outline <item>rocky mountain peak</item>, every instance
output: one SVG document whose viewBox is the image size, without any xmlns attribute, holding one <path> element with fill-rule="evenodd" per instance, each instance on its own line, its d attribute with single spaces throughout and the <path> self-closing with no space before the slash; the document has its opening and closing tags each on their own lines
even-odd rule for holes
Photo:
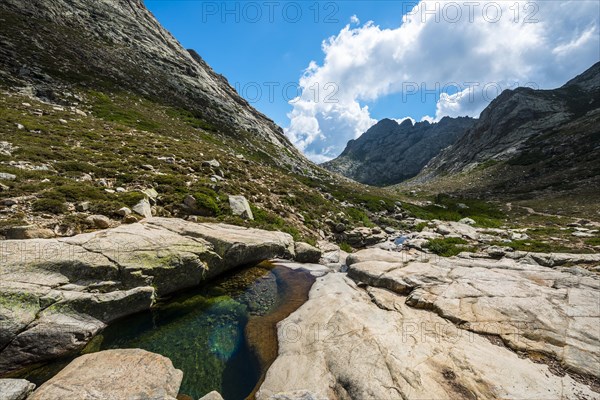
<svg viewBox="0 0 600 400">
<path fill-rule="evenodd" d="M 325 168 L 366 184 L 379 185 L 395 184 L 415 176 L 427 162 L 444 148 L 450 145 L 468 129 L 473 125 L 474 119 L 467 118 L 444 118 L 438 123 L 420 122 L 414 123 L 409 119 L 399 122 L 389 119 L 381 120 L 357 139 L 349 142 L 346 148 L 338 158 L 323 164 Z"/>
<path fill-rule="evenodd" d="M 33 1 L 7 0 L 1 3 L 2 19 L 0 30 L 0 80 L 14 86 L 33 86 L 37 92 L 50 93 L 60 86 L 69 87 L 81 85 L 112 90 L 126 90 L 191 111 L 199 117 L 217 126 L 224 132 L 234 136 L 247 133 L 282 150 L 276 157 L 291 165 L 306 165 L 307 161 L 291 144 L 275 123 L 249 105 L 228 83 L 224 77 L 214 72 L 195 51 L 186 51 L 170 33 L 165 30 L 140 0 L 101 0 L 95 1 L 75 0 Z"/>
</svg>

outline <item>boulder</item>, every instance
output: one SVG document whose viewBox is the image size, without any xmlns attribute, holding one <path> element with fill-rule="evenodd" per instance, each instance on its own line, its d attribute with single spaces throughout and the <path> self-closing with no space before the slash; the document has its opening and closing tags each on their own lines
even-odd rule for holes
<svg viewBox="0 0 600 400">
<path fill-rule="evenodd" d="M 153 188 L 149 188 L 142 190 L 141 193 L 145 194 L 148 198 L 152 200 L 156 200 L 158 197 L 158 192 Z"/>
<path fill-rule="evenodd" d="M 596 350 L 600 339 L 600 331 L 586 326 L 600 326 L 600 313 L 597 294 L 600 287 L 600 279 L 594 274 L 583 269 L 575 268 L 550 269 L 537 265 L 528 258 L 495 260 L 471 258 L 466 259 L 458 258 L 453 259 L 437 258 L 427 261 L 423 259 L 390 261 L 390 256 L 379 253 L 365 253 L 361 251 L 349 257 L 348 277 L 372 286 L 383 288 L 406 297 L 406 303 L 416 308 L 430 310 L 472 332 L 500 336 L 505 344 L 516 351 L 535 351 L 546 354 L 560 361 L 570 371 L 586 375 L 600 376 L 600 353 Z M 564 257 L 561 261 L 575 263 L 599 259 L 600 255 L 590 254 L 572 258 Z M 531 253 L 532 258 L 547 259 L 542 255 Z M 535 310 L 534 314 L 524 310 Z"/>
<path fill-rule="evenodd" d="M 100 331 L 115 319 L 149 308 L 156 297 L 194 287 L 209 279 L 236 267 L 274 258 L 292 258 L 295 251 L 293 238 L 286 233 L 265 231 L 221 224 L 198 224 L 177 219 L 153 218 L 140 223 L 59 239 L 7 240 L 2 242 L 2 266 L 0 272 L 0 376 L 20 370 L 29 365 L 62 357 L 78 352 Z"/>
<path fill-rule="evenodd" d="M 146 199 L 142 199 L 132 208 L 133 212 L 137 213 L 137 214 L 142 216 L 145 218 L 151 218 L 152 216 L 151 207 L 150 202 Z"/>
<path fill-rule="evenodd" d="M 28 395 L 34 390 L 36 385 L 26 380 L 22 379 L 0 379 L 0 400 L 23 400 L 27 399 Z"/>
<path fill-rule="evenodd" d="M 442 235 L 449 235 L 453 232 L 452 231 L 448 226 L 444 225 L 441 224 L 436 227 L 436 232 Z"/>
<path fill-rule="evenodd" d="M 302 263 L 310 263 L 317 264 L 321 258 L 321 250 L 318 249 L 307 243 L 301 242 L 296 242 L 295 247 L 295 261 Z"/>
<path fill-rule="evenodd" d="M 97 228 L 104 229 L 109 228 L 111 224 L 109 218 L 105 216 L 101 215 L 91 215 L 86 218 L 86 222 L 90 223 L 91 224 Z"/>
<path fill-rule="evenodd" d="M 14 180 L 16 179 L 16 175 L 13 174 L 0 172 L 0 179 L 3 180 Z"/>
<path fill-rule="evenodd" d="M 223 400 L 223 397 L 217 391 L 213 391 L 198 399 L 201 400 Z"/>
<path fill-rule="evenodd" d="M 90 202 L 88 201 L 84 201 L 79 203 L 75 207 L 77 211 L 81 212 L 85 212 L 89 210 L 90 208 Z"/>
<path fill-rule="evenodd" d="M 139 399 L 158 400 L 176 400 L 183 377 L 183 372 L 174 368 L 172 362 L 166 357 L 139 349 L 118 349 L 89 354 L 78 357 L 54 377 L 44 384 L 31 395 L 30 400 L 94 400 L 98 399 L 107 400 Z"/>
<path fill-rule="evenodd" d="M 12 227 L 5 230 L 5 235 L 6 239 L 24 240 L 27 239 L 46 239 L 55 237 L 55 234 L 53 230 L 45 228 L 41 228 L 36 226 L 31 225 L 29 226 L 22 226 Z"/>
<path fill-rule="evenodd" d="M 229 204 L 233 215 L 243 217 L 241 218 L 252 220 L 254 219 L 250 206 L 249 202 L 247 200 L 244 196 L 229 196 Z"/>
<path fill-rule="evenodd" d="M 464 218 L 458 221 L 459 223 L 469 225 L 475 225 L 476 223 L 476 221 L 472 219 L 467 217 L 468 218 Z"/>
<path fill-rule="evenodd" d="M 340 251 L 341 251 L 339 246 L 333 243 L 326 241 L 322 240 L 317 243 L 317 246 L 322 252 L 320 261 L 318 262 L 323 265 L 335 264 L 340 262 Z"/>
<path fill-rule="evenodd" d="M 126 217 L 132 214 L 132 210 L 130 208 L 126 207 L 121 207 L 116 213 L 119 215 L 123 217 Z"/>
<path fill-rule="evenodd" d="M 216 160 L 214 158 L 213 160 L 205 161 L 202 162 L 202 166 L 204 167 L 211 168 L 220 168 L 221 164 Z"/>
</svg>

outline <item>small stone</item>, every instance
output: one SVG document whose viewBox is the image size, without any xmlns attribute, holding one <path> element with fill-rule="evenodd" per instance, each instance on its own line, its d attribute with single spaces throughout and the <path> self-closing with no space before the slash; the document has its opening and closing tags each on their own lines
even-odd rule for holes
<svg viewBox="0 0 600 400">
<path fill-rule="evenodd" d="M 87 182 L 92 181 L 93 179 L 93 177 L 89 174 L 85 173 L 81 175 L 80 181 Z"/>
<path fill-rule="evenodd" d="M 76 210 L 80 212 L 85 212 L 89 210 L 90 208 L 90 202 L 88 201 L 83 201 L 85 202 L 81 202 L 76 205 Z"/>
<path fill-rule="evenodd" d="M 462 203 L 458 203 L 457 206 L 458 208 L 463 209 L 467 209 L 469 208 L 466 204 Z"/>
<path fill-rule="evenodd" d="M 145 165 L 141 165 L 141 168 L 149 171 L 154 171 L 154 167 L 152 165 L 148 164 L 143 164 Z"/>
<path fill-rule="evenodd" d="M 475 225 L 476 221 L 472 219 L 467 217 L 468 218 L 464 218 L 458 221 L 460 223 L 470 225 Z"/>
<path fill-rule="evenodd" d="M 7 180 L 14 180 L 16 179 L 16 175 L 13 174 L 0 172 L 0 179 Z"/>
<path fill-rule="evenodd" d="M 156 199 L 158 196 L 158 192 L 153 188 L 148 188 L 141 191 L 141 192 L 147 196 L 148 196 L 149 199 Z"/>
<path fill-rule="evenodd" d="M 334 227 L 334 231 L 337 233 L 343 233 L 346 229 L 346 225 L 342 223 L 336 223 Z"/>
<path fill-rule="evenodd" d="M 138 222 L 138 218 L 134 215 L 128 215 L 123 218 L 123 223 L 128 224 L 134 223 Z"/>
<path fill-rule="evenodd" d="M 449 227 L 448 227 L 444 225 L 438 225 L 436 229 L 437 233 L 441 234 L 442 235 L 448 235 L 452 233 L 452 232 Z"/>
<path fill-rule="evenodd" d="M 86 221 L 92 224 L 96 227 L 101 229 L 105 229 L 110 227 L 110 220 L 108 217 L 101 215 L 93 215 L 86 218 Z"/>
<path fill-rule="evenodd" d="M 19 123 L 17 123 L 16 126 L 18 130 L 22 130 L 25 129 L 25 126 Z"/>
<path fill-rule="evenodd" d="M 572 236 L 582 238 L 590 238 L 596 236 L 592 233 L 580 231 L 577 231 L 572 233 Z"/>
<path fill-rule="evenodd" d="M 251 210 L 250 205 L 246 198 L 243 196 L 229 196 L 229 202 L 233 215 L 239 216 L 245 219 L 254 220 L 254 218 Z"/>
<path fill-rule="evenodd" d="M 130 215 L 131 213 L 132 215 L 132 211 L 131 209 L 127 207 L 122 207 L 124 208 L 120 208 L 116 213 L 121 216 L 125 217 Z"/>
<path fill-rule="evenodd" d="M 220 167 L 220 163 L 217 160 L 213 159 L 214 160 L 207 161 L 203 161 L 202 164 L 203 167 L 218 168 Z"/>
<path fill-rule="evenodd" d="M 6 191 L 10 190 L 10 187 L 5 185 L 1 183 L 0 184 L 0 191 Z"/>
<path fill-rule="evenodd" d="M 105 192 L 112 194 L 116 193 L 115 192 L 115 190 L 106 188 L 105 190 L 104 188 Z"/>
<path fill-rule="evenodd" d="M 151 206 L 148 200 L 149 199 L 143 199 L 135 205 L 132 210 L 136 213 L 144 217 L 145 218 L 150 218 L 152 217 Z"/>
<path fill-rule="evenodd" d="M 63 119 L 59 119 L 59 122 L 63 124 L 68 124 L 68 121 L 67 121 Z"/>
<path fill-rule="evenodd" d="M 117 193 L 122 193 L 126 192 L 126 189 L 122 187 L 117 187 L 116 190 Z"/>
<path fill-rule="evenodd" d="M 74 112 L 78 115 L 85 117 L 87 117 L 87 113 L 84 112 L 84 111 L 77 109 L 75 109 Z"/>
</svg>

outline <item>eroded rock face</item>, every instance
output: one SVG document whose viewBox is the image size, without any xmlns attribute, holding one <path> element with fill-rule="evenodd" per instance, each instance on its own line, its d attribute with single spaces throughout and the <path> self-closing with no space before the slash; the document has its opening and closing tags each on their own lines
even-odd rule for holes
<svg viewBox="0 0 600 400">
<path fill-rule="evenodd" d="M 318 279 L 311 291 L 309 301 L 279 325 L 280 355 L 268 372 L 257 399 L 270 399 L 280 392 L 310 390 L 316 398 L 338 399 L 357 398 L 398 399 L 486 399 L 513 398 L 544 399 L 597 398 L 599 394 L 586 384 L 600 377 L 600 282 L 598 275 L 580 268 L 543 267 L 526 258 L 493 260 L 451 258 L 445 259 L 413 252 L 395 253 L 370 248 L 348 256 L 349 274 L 331 273 Z M 556 361 L 553 367 L 531 361 L 542 354 Z M 577 374 L 589 377 L 582 382 Z"/>
<path fill-rule="evenodd" d="M 291 258 L 294 252 L 294 242 L 290 235 L 219 224 L 197 224 L 175 219 L 155 218 L 139 223 L 63 239 L 15 241 L 0 241 L 0 254 L 2 261 L 0 268 L 0 376 L 33 363 L 45 361 L 78 351 L 108 324 L 118 318 L 147 309 L 152 305 L 156 296 L 161 296 L 198 285 L 202 282 L 235 267 L 277 257 Z"/>
<path fill-rule="evenodd" d="M 173 367 L 172 363 L 168 358 L 139 349 L 120 349 L 99 352 L 82 356 L 77 358 L 58 374 L 35 391 L 29 399 L 36 400 L 90 400 L 94 399 L 112 400 L 135 399 L 162 400 L 175 400 L 184 374 Z"/>
</svg>

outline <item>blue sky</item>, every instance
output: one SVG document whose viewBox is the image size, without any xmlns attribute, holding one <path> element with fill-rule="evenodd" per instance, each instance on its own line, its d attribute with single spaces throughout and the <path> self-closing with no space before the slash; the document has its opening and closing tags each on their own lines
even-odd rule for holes
<svg viewBox="0 0 600 400">
<path fill-rule="evenodd" d="M 348 1 L 336 2 L 322 1 L 317 4 L 320 13 L 316 14 L 315 1 L 281 2 L 272 6 L 263 1 L 251 2 L 260 6 L 262 17 L 255 22 L 255 6 L 244 9 L 244 2 L 235 2 L 179 0 L 145 0 L 146 5 L 160 22 L 187 48 L 195 49 L 216 72 L 223 74 L 237 90 L 251 100 L 253 105 L 281 126 L 287 126 L 289 121 L 286 115 L 292 108 L 287 101 L 293 96 L 299 78 L 312 60 L 322 59 L 321 43 L 324 39 L 337 34 L 349 21 L 354 14 L 362 19 L 375 21 L 383 27 L 396 27 L 401 23 L 403 4 L 411 5 L 416 2 L 388 1 Z M 377 102 L 376 113 L 382 118 L 398 112 L 392 100 Z M 298 4 L 303 13 L 298 22 L 294 22 L 296 6 L 288 5 L 284 12 L 284 6 L 289 3 Z M 272 81 L 281 85 L 279 90 L 274 86 L 275 97 L 269 98 L 269 86 Z M 431 112 L 435 111 L 435 101 L 428 107 L 419 106 L 416 115 L 423 111 Z M 293 84 L 285 95 L 282 87 L 288 82 Z M 262 96 L 257 96 L 256 83 L 262 88 Z M 273 9 L 273 23 L 269 16 Z"/>
<path fill-rule="evenodd" d="M 213 1 L 145 0 L 146 5 L 163 25 L 187 48 L 194 48 L 217 72 L 226 76 L 231 84 L 258 109 L 284 128 L 293 143 L 314 161 L 321 162 L 339 155 L 348 140 L 358 137 L 378 120 L 385 118 L 437 121 L 444 116 L 469 115 L 475 117 L 503 89 L 524 85 L 542 88 L 555 88 L 600 60 L 600 2 L 595 0 L 545 1 L 499 2 L 480 2 L 479 8 L 469 8 L 468 2 L 408 1 Z"/>
</svg>

